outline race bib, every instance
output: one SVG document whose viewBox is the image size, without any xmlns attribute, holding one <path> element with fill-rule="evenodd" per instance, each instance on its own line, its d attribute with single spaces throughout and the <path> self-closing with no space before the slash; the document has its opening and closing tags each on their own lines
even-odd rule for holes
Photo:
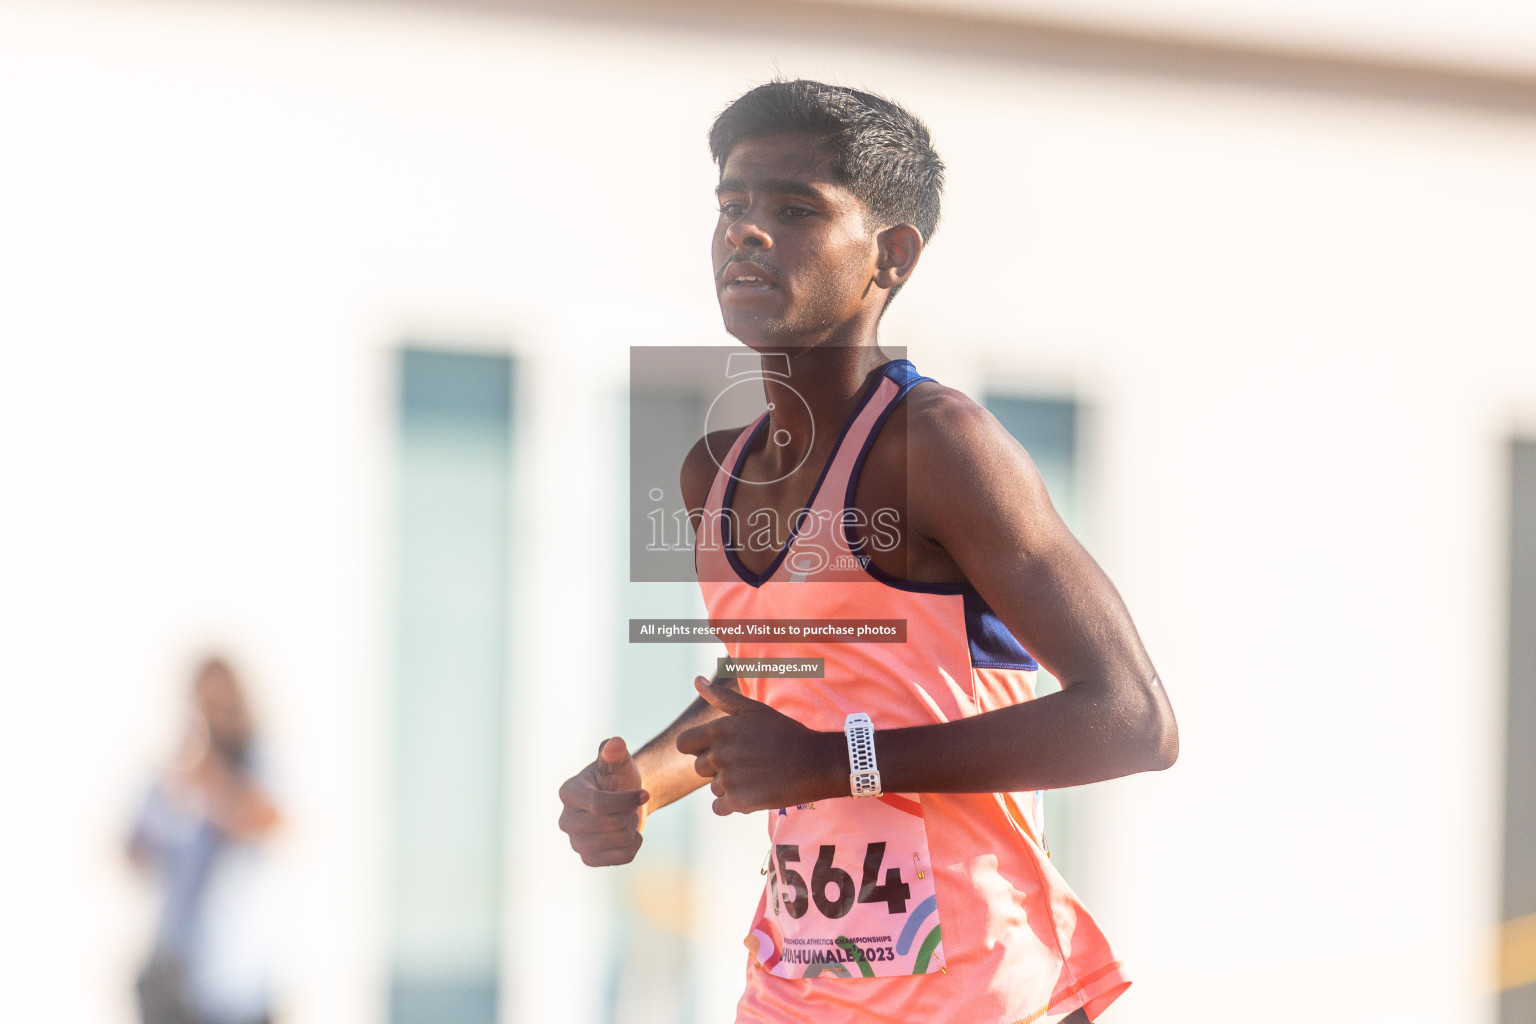
<svg viewBox="0 0 1536 1024">
<path fill-rule="evenodd" d="M 771 847 L 764 870 L 768 877 L 755 923 L 745 942 L 757 965 L 777 976 L 789 978 L 868 978 L 923 974 L 942 970 L 944 962 L 938 908 L 921 805 L 916 795 L 886 794 L 876 798 L 844 798 L 770 812 Z"/>
</svg>

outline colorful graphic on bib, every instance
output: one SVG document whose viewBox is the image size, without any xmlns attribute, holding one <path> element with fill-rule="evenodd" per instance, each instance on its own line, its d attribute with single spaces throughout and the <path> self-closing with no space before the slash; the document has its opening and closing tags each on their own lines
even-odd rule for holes
<svg viewBox="0 0 1536 1024">
<path fill-rule="evenodd" d="M 898 941 L 897 948 L 902 955 L 906 955 L 911 946 L 917 931 L 937 909 L 936 894 L 923 901 L 909 917 Z"/>
<path fill-rule="evenodd" d="M 778 927 L 763 915 L 761 900 L 758 915 L 745 943 L 758 966 L 773 971 L 780 961 L 780 953 L 782 941 Z"/>
<path fill-rule="evenodd" d="M 929 965 L 941 941 L 941 929 L 936 925 L 925 938 L 919 950 L 914 966 L 913 973 L 918 974 L 926 973 Z"/>
</svg>

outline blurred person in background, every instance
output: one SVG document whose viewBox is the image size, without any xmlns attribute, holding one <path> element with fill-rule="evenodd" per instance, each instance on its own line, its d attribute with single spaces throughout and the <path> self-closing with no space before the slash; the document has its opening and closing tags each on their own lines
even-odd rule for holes
<svg viewBox="0 0 1536 1024">
<path fill-rule="evenodd" d="M 176 761 L 155 780 L 140 807 L 128 845 L 132 862 L 158 879 L 164 895 L 152 951 L 136 983 L 143 1024 L 266 1024 L 271 1021 L 271 933 L 268 920 L 270 901 L 262 895 L 261 847 L 277 827 L 281 817 L 263 777 L 249 704 L 237 675 L 222 657 L 207 658 L 193 678 L 191 722 Z"/>
</svg>

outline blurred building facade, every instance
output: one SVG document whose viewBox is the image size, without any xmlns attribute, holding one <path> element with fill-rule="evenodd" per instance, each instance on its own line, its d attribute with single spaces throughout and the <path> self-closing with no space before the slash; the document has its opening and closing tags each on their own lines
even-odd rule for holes
<svg viewBox="0 0 1536 1024">
<path fill-rule="evenodd" d="M 1237 26 L 1190 2 L 1175 23 L 1150 26 L 1104 0 L 1071 25 L 1051 5 L 795 2 L 736 12 L 699 4 L 2 2 L 0 12 L 0 470 L 4 480 L 0 748 L 0 902 L 8 922 L 0 1018 L 125 1022 L 146 901 L 119 862 L 126 805 L 164 740 L 181 657 L 211 640 L 234 648 L 256 685 L 285 781 L 284 865 L 298 920 L 284 1021 L 373 1024 L 450 1003 L 461 1021 L 718 1021 L 735 1002 L 764 846 L 760 819 L 714 820 L 701 800 L 659 815 L 633 868 L 588 871 L 557 832 L 557 786 L 615 732 L 639 744 L 685 703 L 716 650 L 625 645 L 625 617 L 692 613 L 691 589 L 625 583 L 628 349 L 638 345 L 723 344 L 706 255 L 715 212 L 705 130 L 726 101 L 773 75 L 816 77 L 892 95 L 926 119 L 951 172 L 943 224 L 883 332 L 926 373 L 984 400 L 1051 463 L 1078 530 L 1124 594 L 1180 716 L 1184 749 L 1176 769 L 1068 795 L 1066 870 L 1139 978 L 1108 1023 L 1316 1020 L 1491 1024 L 1500 1012 L 1494 945 L 1507 904 L 1504 855 L 1511 566 L 1511 445 L 1536 436 L 1536 54 L 1521 64 L 1521 26 L 1437 52 L 1428 29 L 1406 50 L 1367 45 L 1369 27 L 1267 47 L 1261 14 Z"/>
</svg>

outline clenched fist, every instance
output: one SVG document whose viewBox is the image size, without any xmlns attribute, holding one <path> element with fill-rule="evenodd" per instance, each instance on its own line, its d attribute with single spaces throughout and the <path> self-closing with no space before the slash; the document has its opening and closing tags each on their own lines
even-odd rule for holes
<svg viewBox="0 0 1536 1024">
<path fill-rule="evenodd" d="M 713 721 L 687 730 L 677 736 L 676 746 L 680 753 L 694 756 L 696 773 L 711 780 L 714 813 L 723 815 L 790 806 L 848 794 L 848 764 L 843 733 L 813 731 L 767 705 L 698 676 L 695 685 L 701 697 L 724 715 Z"/>
<path fill-rule="evenodd" d="M 650 798 L 643 789 L 640 773 L 622 738 L 614 737 L 601 744 L 597 759 L 562 785 L 559 792 L 564 807 L 558 826 L 569 835 L 572 846 L 588 866 L 604 866 L 628 863 L 634 858 L 641 844 L 642 807 Z"/>
</svg>

